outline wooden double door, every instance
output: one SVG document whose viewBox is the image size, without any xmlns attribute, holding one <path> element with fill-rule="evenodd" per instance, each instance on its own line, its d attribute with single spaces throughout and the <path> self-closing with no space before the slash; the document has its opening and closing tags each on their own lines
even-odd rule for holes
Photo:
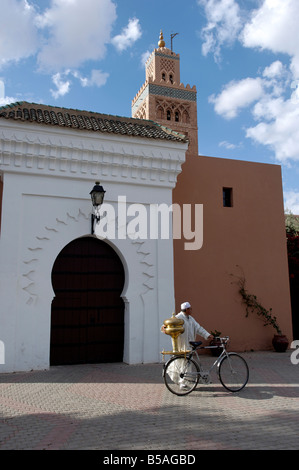
<svg viewBox="0 0 299 470">
<path fill-rule="evenodd" d="M 115 251 L 106 243 L 91 237 L 84 237 L 71 242 L 62 250 L 56 259 L 52 271 L 52 283 L 55 294 L 52 302 L 51 321 L 50 365 L 54 365 L 111 362 L 121 362 L 123 358 L 124 336 L 124 305 L 121 295 L 124 284 L 124 271 L 122 263 Z"/>
</svg>

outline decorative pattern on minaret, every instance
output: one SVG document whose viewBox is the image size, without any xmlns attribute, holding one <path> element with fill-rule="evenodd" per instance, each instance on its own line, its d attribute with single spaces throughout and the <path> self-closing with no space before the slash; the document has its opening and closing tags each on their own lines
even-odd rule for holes
<svg viewBox="0 0 299 470">
<path fill-rule="evenodd" d="M 132 117 L 152 120 L 175 131 L 188 136 L 190 153 L 198 155 L 197 140 L 197 93 L 195 85 L 191 88 L 188 83 L 186 87 L 180 80 L 180 56 L 166 47 L 162 30 L 161 30 L 158 48 L 153 51 L 146 63 L 146 79 L 144 84 L 135 97 L 132 102 Z"/>
</svg>

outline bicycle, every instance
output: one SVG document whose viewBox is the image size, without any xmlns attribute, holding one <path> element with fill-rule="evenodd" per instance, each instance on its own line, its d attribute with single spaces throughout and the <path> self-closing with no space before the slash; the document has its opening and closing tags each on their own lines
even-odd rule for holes
<svg viewBox="0 0 299 470">
<path fill-rule="evenodd" d="M 222 385 L 230 392 L 240 392 L 246 385 L 249 378 L 249 368 L 244 358 L 238 354 L 233 352 L 227 352 L 226 347 L 230 337 L 216 338 L 221 341 L 221 345 L 215 346 L 202 346 L 202 341 L 189 342 L 193 350 L 178 353 L 172 357 L 164 364 L 163 371 L 163 376 L 165 384 L 169 391 L 179 396 L 187 395 L 195 389 L 199 382 L 207 384 L 210 383 L 210 373 L 217 366 L 218 377 Z M 210 349 L 215 347 L 224 349 L 212 365 L 208 370 L 204 370 L 200 362 L 199 356 L 197 351 L 200 349 Z"/>
</svg>

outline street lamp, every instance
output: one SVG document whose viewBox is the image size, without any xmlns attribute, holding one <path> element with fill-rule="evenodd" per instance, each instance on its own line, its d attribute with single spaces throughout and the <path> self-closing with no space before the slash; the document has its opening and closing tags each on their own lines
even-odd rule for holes
<svg viewBox="0 0 299 470">
<path fill-rule="evenodd" d="M 97 224 L 100 220 L 100 216 L 99 214 L 100 210 L 100 206 L 102 205 L 104 198 L 105 192 L 106 192 L 100 184 L 100 182 L 96 182 L 95 185 L 90 193 L 92 203 L 94 211 L 91 216 L 91 232 L 93 235 L 94 231 L 94 222 L 95 218 Z"/>
</svg>

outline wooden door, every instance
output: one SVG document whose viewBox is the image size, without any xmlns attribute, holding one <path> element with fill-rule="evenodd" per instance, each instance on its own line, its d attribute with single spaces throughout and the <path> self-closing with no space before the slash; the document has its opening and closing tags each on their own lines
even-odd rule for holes
<svg viewBox="0 0 299 470">
<path fill-rule="evenodd" d="M 51 365 L 110 362 L 121 362 L 123 358 L 124 334 L 124 303 L 120 296 L 124 285 L 124 271 L 123 266 L 116 252 L 106 243 L 91 237 L 86 237 L 72 241 L 61 252 L 55 261 L 52 271 L 52 283 L 55 294 L 52 303 L 50 361 Z"/>
</svg>

